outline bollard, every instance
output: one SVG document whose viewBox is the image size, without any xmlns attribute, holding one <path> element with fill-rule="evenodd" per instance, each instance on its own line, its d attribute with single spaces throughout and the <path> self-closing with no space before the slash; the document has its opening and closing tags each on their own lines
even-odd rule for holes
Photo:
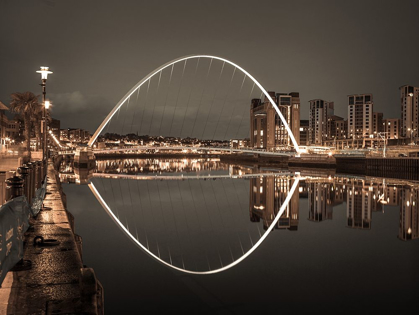
<svg viewBox="0 0 419 315">
<path fill-rule="evenodd" d="M 39 189 L 42 185 L 43 180 L 42 173 L 43 172 L 42 167 L 42 161 L 37 161 L 38 169 L 39 167 L 38 177 L 39 187 L 38 187 Z"/>
<path fill-rule="evenodd" d="M 18 171 L 20 176 L 23 180 L 23 194 L 28 198 L 29 187 L 28 180 L 29 172 L 29 168 L 25 166 L 22 166 L 18 168 Z"/>
<path fill-rule="evenodd" d="M 44 179 L 45 175 L 44 172 L 45 174 L 44 164 L 42 160 L 40 161 L 41 173 L 40 171 L 41 177 L 41 183 Z"/>
<path fill-rule="evenodd" d="M 35 174 L 34 166 L 32 162 L 30 162 L 25 165 L 27 166 L 29 170 L 28 183 L 28 193 L 27 197 L 28 199 L 28 203 L 30 204 L 32 203 L 32 199 L 34 195 L 34 186 L 35 178 L 34 180 Z"/>
<path fill-rule="evenodd" d="M 14 177 L 8 178 L 6 181 L 6 200 L 8 201 L 12 199 L 23 195 L 23 180 L 21 177 L 15 176 Z"/>
<path fill-rule="evenodd" d="M 36 189 L 39 189 L 41 186 L 42 179 L 41 172 L 42 171 L 41 168 L 41 164 L 42 162 L 41 161 L 37 161 L 35 162 L 36 166 L 36 171 L 37 169 L 36 176 L 36 180 L 37 182 Z"/>
<path fill-rule="evenodd" d="M 34 191 L 36 191 L 38 184 L 38 179 L 37 181 L 38 174 L 36 173 L 38 173 L 36 161 L 34 161 L 32 162 L 33 168 L 33 187 Z"/>
<path fill-rule="evenodd" d="M 43 170 L 44 170 L 43 174 L 43 178 L 45 179 L 47 175 L 47 159 L 44 159 L 43 162 Z"/>
<path fill-rule="evenodd" d="M 6 177 L 6 172 L 4 171 L 0 171 L 0 206 L 4 204 L 6 200 L 6 181 L 5 183 Z"/>
</svg>

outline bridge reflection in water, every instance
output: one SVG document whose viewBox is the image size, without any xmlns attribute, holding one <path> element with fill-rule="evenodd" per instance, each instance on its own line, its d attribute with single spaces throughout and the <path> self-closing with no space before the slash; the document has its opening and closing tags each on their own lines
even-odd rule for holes
<svg viewBox="0 0 419 315">
<path fill-rule="evenodd" d="M 127 235 L 140 247 L 156 259 L 173 268 L 190 273 L 214 273 L 230 268 L 250 255 L 272 230 L 282 230 L 297 231 L 301 217 L 317 223 L 333 219 L 333 208 L 340 204 L 346 204 L 346 222 L 341 226 L 353 229 L 371 230 L 373 212 L 385 212 L 386 206 L 400 206 L 400 217 L 398 238 L 402 240 L 412 240 L 419 237 L 419 215 L 418 211 L 419 185 L 414 182 L 363 177 L 321 176 L 296 176 L 287 170 L 267 169 L 222 163 L 217 159 L 128 159 L 126 160 L 98 161 L 97 168 L 90 178 L 90 187 L 104 208 Z M 300 201 L 307 199 L 308 213 L 301 209 Z M 71 165 L 62 168 L 70 174 Z"/>
<path fill-rule="evenodd" d="M 284 196 L 283 203 L 279 206 L 277 216 L 271 214 L 270 223 L 265 232 L 261 232 L 258 225 L 249 224 L 248 215 L 242 208 L 249 207 L 248 199 L 243 198 L 243 186 L 248 187 L 247 180 L 221 178 L 214 180 L 201 180 L 195 179 L 162 181 L 136 180 L 118 180 L 103 178 L 99 180 L 93 179 L 89 186 L 104 208 L 128 236 L 140 247 L 157 260 L 173 268 L 184 272 L 196 274 L 212 274 L 229 269 L 249 256 L 263 241 L 277 224 L 278 220 L 285 211 L 291 198 L 297 190 L 299 177 L 286 176 L 281 179 L 289 183 L 289 189 Z M 260 181 L 258 176 L 253 180 Z"/>
</svg>

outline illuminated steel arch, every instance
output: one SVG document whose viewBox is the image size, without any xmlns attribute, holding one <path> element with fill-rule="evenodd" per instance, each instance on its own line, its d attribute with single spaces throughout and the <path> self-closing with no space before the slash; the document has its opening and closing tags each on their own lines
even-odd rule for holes
<svg viewBox="0 0 419 315">
<path fill-rule="evenodd" d="M 105 210 L 108 214 L 113 220 L 130 239 L 139 247 L 147 253 L 153 258 L 165 265 L 169 267 L 178 271 L 190 274 L 203 275 L 213 274 L 228 270 L 238 264 L 245 259 L 259 247 L 260 245 L 266 238 L 278 222 L 279 219 L 282 215 L 286 208 L 298 185 L 300 178 L 299 174 L 297 173 L 293 184 L 284 202 L 278 212 L 275 218 L 269 227 L 257 242 L 245 253 L 240 258 L 229 264 L 220 268 L 212 270 L 204 271 L 195 271 L 181 268 L 173 265 L 163 260 L 149 250 L 134 237 L 126 227 L 122 224 L 118 218 L 112 211 L 106 202 L 102 197 L 92 182 L 91 181 L 88 185 L 92 192 Z"/>
<path fill-rule="evenodd" d="M 226 59 L 220 57 L 208 55 L 190 55 L 175 59 L 161 66 L 155 70 L 150 73 L 136 84 L 116 105 L 104 120 L 94 134 L 88 143 L 89 147 L 93 145 L 99 135 L 121 106 L 130 98 L 133 93 L 152 77 L 158 73 L 166 68 L 171 66 L 179 62 L 190 59 L 199 58 L 206 58 L 219 60 L 229 64 L 237 68 L 253 81 L 260 89 L 269 101 L 273 107 L 276 111 L 285 127 L 291 139 L 298 156 L 300 151 L 296 140 L 289 126 L 283 116 L 278 107 L 270 95 L 254 77 L 240 66 Z"/>
</svg>

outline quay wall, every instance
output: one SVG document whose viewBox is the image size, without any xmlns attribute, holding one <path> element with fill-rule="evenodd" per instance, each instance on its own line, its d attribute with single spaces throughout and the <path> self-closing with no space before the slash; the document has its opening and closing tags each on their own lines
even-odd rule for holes
<svg viewBox="0 0 419 315">
<path fill-rule="evenodd" d="M 8 272 L 0 290 L 1 301 L 0 306 L 0 314 L 104 314 L 104 293 L 102 286 L 95 276 L 94 270 L 83 265 L 82 254 L 82 238 L 75 233 L 74 217 L 67 209 L 65 196 L 60 183 L 58 173 L 54 167 L 54 162 L 49 160 L 47 170 L 46 194 L 42 210 L 35 216 L 30 219 L 30 226 L 24 235 L 23 242 L 23 258 L 12 270 Z"/>
<path fill-rule="evenodd" d="M 336 157 L 336 169 L 337 173 L 351 174 L 393 178 L 396 178 L 412 180 L 419 180 L 419 158 L 374 158 Z"/>
</svg>

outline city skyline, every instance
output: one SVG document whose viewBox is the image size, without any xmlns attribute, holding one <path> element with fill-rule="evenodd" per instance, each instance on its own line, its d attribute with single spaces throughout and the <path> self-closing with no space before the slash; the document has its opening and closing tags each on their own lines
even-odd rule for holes
<svg viewBox="0 0 419 315">
<path fill-rule="evenodd" d="M 11 92 L 30 90 L 40 95 L 36 70 L 40 64 L 50 66 L 54 73 L 48 81 L 48 95 L 55 106 L 53 115 L 62 121 L 63 127 L 74 127 L 93 130 L 119 99 L 149 71 L 176 57 L 198 52 L 209 53 L 234 60 L 257 78 L 267 90 L 299 91 L 301 96 L 301 119 L 308 119 L 309 100 L 317 98 L 335 102 L 335 115 L 344 117 L 346 112 L 346 96 L 355 93 L 370 93 L 374 95 L 375 110 L 388 118 L 399 118 L 399 87 L 405 84 L 419 86 L 417 75 L 419 66 L 413 62 L 419 44 L 415 40 L 419 23 L 413 14 L 419 7 L 416 1 L 404 1 L 402 6 L 396 1 L 378 1 L 345 3 L 332 1 L 290 3 L 266 1 L 257 4 L 251 1 L 242 2 L 240 6 L 215 2 L 209 4 L 186 1 L 162 4 L 140 4 L 129 1 L 123 9 L 109 2 L 100 2 L 100 13 L 107 17 L 112 13 L 112 21 L 117 27 L 112 29 L 95 8 L 99 3 L 40 1 L 27 4 L 20 2 L 3 2 L 0 6 L 5 15 L 1 22 L 3 42 L 6 48 L 3 55 L 4 71 L 9 74 L 8 80 L 0 88 L 0 100 L 7 105 Z M 24 42 L 19 39 L 25 37 L 33 48 L 29 56 L 18 52 Z M 261 18 L 270 22 L 264 25 L 255 22 L 257 9 L 262 9 Z M 48 19 L 37 19 L 35 23 L 26 18 L 30 12 L 35 16 L 46 15 Z M 20 19 L 19 27 L 15 27 L 11 16 L 10 12 L 17 12 Z M 162 48 L 163 39 L 169 40 L 169 50 Z M 150 23 L 155 15 L 160 17 L 160 24 Z M 40 28 L 44 30 L 42 34 L 32 33 Z M 259 49 L 270 42 L 270 49 Z M 147 33 L 140 31 L 152 24 Z M 278 12 L 288 13 L 278 18 Z M 170 29 L 170 39 L 164 34 Z M 207 19 L 199 19 L 205 13 Z M 400 8 L 409 7 L 409 11 Z"/>
</svg>

